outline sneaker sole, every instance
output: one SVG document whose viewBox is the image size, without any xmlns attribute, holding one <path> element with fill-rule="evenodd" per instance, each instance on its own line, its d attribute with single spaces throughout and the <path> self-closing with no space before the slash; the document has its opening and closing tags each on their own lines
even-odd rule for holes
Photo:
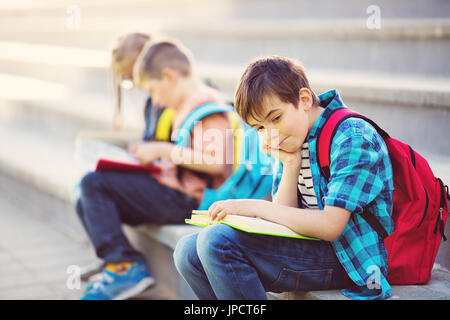
<svg viewBox="0 0 450 320">
<path fill-rule="evenodd" d="M 113 299 L 114 300 L 125 300 L 129 298 L 139 294 L 152 285 L 155 284 L 155 279 L 151 277 L 148 277 L 143 279 L 137 284 L 133 287 L 123 292 Z"/>
</svg>

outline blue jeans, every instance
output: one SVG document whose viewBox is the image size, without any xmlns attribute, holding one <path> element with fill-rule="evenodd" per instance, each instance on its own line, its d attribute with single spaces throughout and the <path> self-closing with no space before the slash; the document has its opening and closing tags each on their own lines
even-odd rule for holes
<svg viewBox="0 0 450 320">
<path fill-rule="evenodd" d="M 144 256 L 130 245 L 128 240 L 122 231 L 121 224 L 138 225 L 143 223 L 166 224 L 184 224 L 184 219 L 190 217 L 192 210 L 198 207 L 197 201 L 183 193 L 161 184 L 155 179 L 146 173 L 131 173 L 100 171 L 87 174 L 81 181 L 81 194 L 76 204 L 76 211 L 95 249 L 97 256 L 105 262 L 134 261 L 145 261 Z"/>
<path fill-rule="evenodd" d="M 186 236 L 178 242 L 174 254 L 176 268 L 193 290 L 199 299 L 225 299 L 236 300 L 251 299 L 260 300 L 267 299 L 266 291 L 281 292 L 303 290 L 302 291 L 335 289 L 351 287 L 353 283 L 339 262 L 329 242 L 288 238 L 246 233 L 223 224 L 219 224 L 207 227 L 197 234 Z"/>
</svg>

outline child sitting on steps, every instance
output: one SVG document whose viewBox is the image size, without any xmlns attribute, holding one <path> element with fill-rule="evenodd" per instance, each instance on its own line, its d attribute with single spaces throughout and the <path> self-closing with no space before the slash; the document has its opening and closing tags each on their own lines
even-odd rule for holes
<svg viewBox="0 0 450 320">
<path fill-rule="evenodd" d="M 317 96 L 312 90 L 301 64 L 291 59 L 274 56 L 256 60 L 247 67 L 238 84 L 235 96 L 235 107 L 241 118 L 258 131 L 265 151 L 281 161 L 274 174 L 273 201 L 236 199 L 215 202 L 209 209 L 210 218 L 219 220 L 229 213 L 261 218 L 282 224 L 302 235 L 320 239 L 319 241 L 279 237 L 247 233 L 222 224 L 208 226 L 199 233 L 184 237 L 177 243 L 174 258 L 177 269 L 200 299 L 267 299 L 266 291 L 274 292 L 343 289 L 342 294 L 355 299 L 389 298 L 392 289 L 387 281 L 387 253 L 383 240 L 361 215 L 366 210 L 390 233 L 393 229 L 391 214 L 393 206 L 393 172 L 386 144 L 375 128 L 363 119 L 349 118 L 339 125 L 331 145 L 330 160 L 330 178 L 328 182 L 320 173 L 316 148 L 318 134 L 334 110 L 345 107 L 337 91 L 332 90 Z"/>
<path fill-rule="evenodd" d="M 230 123 L 227 114 L 215 113 L 205 117 L 201 123 L 195 125 L 191 133 L 191 147 L 184 148 L 176 146 L 170 141 L 149 141 L 137 144 L 131 150 L 144 165 L 160 158 L 161 174 L 111 172 L 93 172 L 86 175 L 81 182 L 81 196 L 76 205 L 77 212 L 98 256 L 106 265 L 98 282 L 90 285 L 82 299 L 125 299 L 140 292 L 155 282 L 146 266 L 145 257 L 131 245 L 121 229 L 121 224 L 137 225 L 143 223 L 166 224 L 181 224 L 199 205 L 206 187 L 217 188 L 231 173 L 232 165 L 225 162 L 226 148 L 232 146 L 226 139 L 233 139 Z M 197 107 L 207 102 L 225 103 L 223 97 L 215 90 L 203 84 L 195 75 L 191 56 L 188 50 L 174 41 L 161 41 L 147 44 L 134 65 L 133 82 L 151 96 L 154 105 L 173 110 L 174 114 L 171 123 L 173 133 L 178 128 L 183 120 Z M 203 132 L 211 128 L 218 130 L 223 141 L 215 141 L 204 137 Z M 212 163 L 203 161 L 205 157 L 213 154 L 223 160 Z M 172 160 L 175 153 L 177 156 L 176 163 Z M 193 161 L 194 158 L 202 161 Z"/>
</svg>

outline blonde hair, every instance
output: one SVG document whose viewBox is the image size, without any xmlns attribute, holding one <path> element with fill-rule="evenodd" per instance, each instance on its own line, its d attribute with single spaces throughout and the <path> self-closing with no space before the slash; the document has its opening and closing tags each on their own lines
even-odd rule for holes
<svg viewBox="0 0 450 320">
<path fill-rule="evenodd" d="M 145 44 L 151 40 L 151 36 L 147 34 L 136 32 L 132 33 L 126 34 L 118 38 L 117 44 L 115 46 L 112 50 L 111 62 L 112 80 L 113 89 L 116 103 L 114 118 L 114 126 L 120 129 L 121 125 L 120 122 L 122 99 L 121 83 L 123 79 L 132 79 L 133 68 L 140 53 L 145 46 Z"/>
<path fill-rule="evenodd" d="M 113 72 L 117 73 L 120 77 L 131 78 L 132 74 L 133 67 L 141 51 L 144 47 L 147 42 L 151 39 L 150 35 L 136 32 L 124 35 L 119 37 L 117 45 L 112 49 L 112 54 L 111 65 Z"/>
</svg>

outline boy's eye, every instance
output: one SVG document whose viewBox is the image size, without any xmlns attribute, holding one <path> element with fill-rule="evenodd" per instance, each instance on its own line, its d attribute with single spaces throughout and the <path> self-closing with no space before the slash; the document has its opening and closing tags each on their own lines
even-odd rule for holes
<svg viewBox="0 0 450 320">
<path fill-rule="evenodd" d="M 258 127 L 255 129 L 259 132 L 263 130 L 265 128 L 261 126 L 259 127 Z"/>
<path fill-rule="evenodd" d="M 277 121 L 281 119 L 281 114 L 279 115 L 274 118 L 273 117 L 273 121 Z"/>
</svg>

